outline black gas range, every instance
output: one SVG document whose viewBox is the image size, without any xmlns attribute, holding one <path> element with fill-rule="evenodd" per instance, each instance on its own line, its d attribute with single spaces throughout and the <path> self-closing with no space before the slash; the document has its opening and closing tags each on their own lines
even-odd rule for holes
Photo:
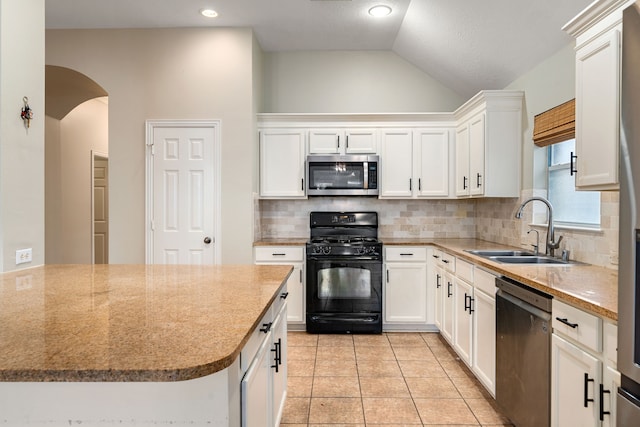
<svg viewBox="0 0 640 427">
<path fill-rule="evenodd" d="M 378 225 L 378 217 L 376 212 L 310 212 L 310 240 L 306 243 L 307 263 L 306 269 L 307 273 L 306 322 L 308 332 L 321 333 L 382 333 L 382 243 L 377 239 Z"/>
</svg>

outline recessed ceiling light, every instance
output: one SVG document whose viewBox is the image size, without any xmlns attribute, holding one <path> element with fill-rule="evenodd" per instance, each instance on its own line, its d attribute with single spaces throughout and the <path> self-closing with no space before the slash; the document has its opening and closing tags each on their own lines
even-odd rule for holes
<svg viewBox="0 0 640 427">
<path fill-rule="evenodd" d="M 218 14 L 215 10 L 211 9 L 204 9 L 199 12 L 202 14 L 202 15 L 209 18 L 213 18 L 218 16 Z"/>
<path fill-rule="evenodd" d="M 378 5 L 369 9 L 368 13 L 372 16 L 377 17 L 381 17 L 389 15 L 392 11 L 391 7 L 390 7 L 386 5 Z"/>
</svg>

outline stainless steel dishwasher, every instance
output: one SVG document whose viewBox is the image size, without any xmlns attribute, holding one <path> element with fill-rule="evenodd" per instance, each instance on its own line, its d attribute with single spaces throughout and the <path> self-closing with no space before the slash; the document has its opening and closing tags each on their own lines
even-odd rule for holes
<svg viewBox="0 0 640 427">
<path fill-rule="evenodd" d="M 496 301 L 496 400 L 508 418 L 518 427 L 548 427 L 550 422 L 551 306 L 551 296 L 506 277 L 496 278 L 497 293 Z"/>
</svg>

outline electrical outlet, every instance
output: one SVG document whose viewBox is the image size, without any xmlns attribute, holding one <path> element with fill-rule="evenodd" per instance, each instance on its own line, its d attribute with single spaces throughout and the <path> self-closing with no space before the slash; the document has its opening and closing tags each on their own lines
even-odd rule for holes
<svg viewBox="0 0 640 427">
<path fill-rule="evenodd" d="M 16 265 L 22 264 L 24 263 L 28 263 L 32 261 L 32 248 L 26 248 L 28 249 L 24 249 L 16 250 Z"/>
</svg>

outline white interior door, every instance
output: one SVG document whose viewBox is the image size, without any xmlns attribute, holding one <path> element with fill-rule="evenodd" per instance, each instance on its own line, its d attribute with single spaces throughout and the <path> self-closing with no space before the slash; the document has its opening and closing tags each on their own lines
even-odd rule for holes
<svg viewBox="0 0 640 427">
<path fill-rule="evenodd" d="M 148 122 L 147 143 L 150 147 L 148 155 L 148 173 L 147 199 L 150 232 L 147 241 L 147 262 L 162 264 L 216 264 L 218 259 L 216 248 L 219 190 L 219 177 L 218 156 L 219 143 L 217 135 L 218 126 L 214 123 L 181 122 Z"/>
<path fill-rule="evenodd" d="M 95 264 L 108 264 L 108 255 L 109 251 L 108 244 L 108 167 L 108 158 L 93 153 L 93 231 L 93 260 Z"/>
</svg>

